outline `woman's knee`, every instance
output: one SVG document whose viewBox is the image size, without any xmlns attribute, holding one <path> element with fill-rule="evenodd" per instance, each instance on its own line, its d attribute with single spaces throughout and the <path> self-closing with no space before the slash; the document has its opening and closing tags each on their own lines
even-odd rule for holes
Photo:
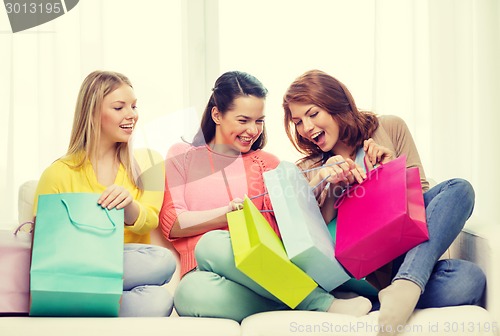
<svg viewBox="0 0 500 336">
<path fill-rule="evenodd" d="M 437 307 L 463 305 L 478 305 L 481 303 L 485 289 L 486 282 L 486 278 L 484 273 L 479 266 L 469 261 L 454 259 L 441 260 L 437 263 L 430 280 L 425 290 L 425 300 L 427 305 Z"/>
<path fill-rule="evenodd" d="M 173 297 L 166 288 L 159 286 L 138 286 L 129 291 L 124 291 L 119 315 L 121 317 L 166 317 L 171 315 L 174 301 Z"/>
<path fill-rule="evenodd" d="M 134 287 L 144 285 L 162 285 L 169 282 L 176 268 L 176 260 L 171 251 L 163 247 L 145 244 L 125 244 L 124 255 L 124 289 L 128 290 Z"/>
<path fill-rule="evenodd" d="M 246 287 L 212 272 L 195 271 L 187 274 L 182 278 L 176 290 L 174 297 L 174 302 L 175 308 L 179 316 L 206 317 L 226 318 L 240 322 L 247 316 L 264 311 L 275 310 L 278 304 L 260 296 Z"/>
<path fill-rule="evenodd" d="M 486 276 L 482 269 L 477 265 L 471 262 L 463 260 L 455 260 L 456 265 L 459 261 L 459 266 L 456 266 L 457 272 L 457 281 L 460 285 L 455 286 L 455 294 L 458 296 L 463 296 L 464 300 L 464 304 L 479 305 L 482 301 L 486 286 Z"/>
<path fill-rule="evenodd" d="M 147 250 L 142 252 L 147 254 L 149 258 L 151 258 L 152 263 L 154 266 L 155 271 L 160 273 L 162 278 L 165 280 L 164 283 L 169 282 L 176 268 L 176 259 L 173 254 L 169 249 L 159 246 L 152 245 L 148 245 Z"/>
<path fill-rule="evenodd" d="M 196 308 L 201 306 L 200 303 L 206 298 L 206 294 L 210 294 L 210 291 L 207 291 L 206 284 L 209 280 L 208 275 L 198 271 L 193 271 L 188 273 L 182 278 L 177 286 L 174 297 L 174 305 L 179 316 L 198 316 L 194 311 Z"/>
<path fill-rule="evenodd" d="M 474 206 L 475 202 L 475 192 L 473 187 L 470 182 L 464 179 L 459 178 L 455 178 L 450 181 L 453 187 L 455 192 L 460 198 L 460 204 L 465 208 L 472 210 Z"/>
<path fill-rule="evenodd" d="M 229 309 L 225 303 L 225 296 L 230 295 L 222 283 L 224 279 L 212 272 L 194 271 L 185 275 L 178 284 L 174 297 L 174 305 L 179 316 L 206 317 L 215 317 L 228 318 L 228 312 L 220 312 L 219 309 Z"/>
<path fill-rule="evenodd" d="M 229 232 L 224 230 L 214 230 L 204 234 L 198 242 L 195 248 L 195 256 L 199 269 L 205 271 L 214 271 L 213 265 L 223 265 L 227 263 L 234 264 L 234 257 Z"/>
</svg>

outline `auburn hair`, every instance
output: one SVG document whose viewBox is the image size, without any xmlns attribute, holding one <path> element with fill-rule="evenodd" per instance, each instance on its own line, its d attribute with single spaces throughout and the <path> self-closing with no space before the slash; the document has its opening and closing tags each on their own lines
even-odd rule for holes
<svg viewBox="0 0 500 336">
<path fill-rule="evenodd" d="M 339 81 L 335 78 L 320 70 L 311 70 L 306 72 L 296 79 L 289 87 L 285 93 L 283 98 L 284 118 L 284 124 L 286 133 L 289 139 L 298 151 L 306 155 L 301 161 L 312 159 L 318 159 L 318 164 L 325 162 L 328 158 L 334 155 L 334 153 L 325 153 L 316 145 L 307 139 L 300 136 L 292 119 L 290 107 L 290 103 L 311 104 L 315 105 L 329 113 L 337 123 L 339 127 L 339 140 L 351 147 L 357 149 L 363 145 L 363 141 L 370 138 L 379 125 L 378 118 L 374 113 L 366 111 L 359 111 L 351 94 L 344 84 Z"/>
</svg>

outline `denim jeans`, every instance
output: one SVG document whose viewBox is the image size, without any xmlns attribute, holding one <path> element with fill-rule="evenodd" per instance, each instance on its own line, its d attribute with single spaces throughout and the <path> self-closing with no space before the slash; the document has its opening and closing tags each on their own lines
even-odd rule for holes
<svg viewBox="0 0 500 336">
<path fill-rule="evenodd" d="M 486 280 L 484 273 L 476 264 L 463 260 L 438 260 L 459 234 L 473 210 L 475 197 L 474 191 L 470 183 L 462 179 L 452 179 L 441 183 L 424 193 L 424 199 L 429 236 L 429 240 L 416 246 L 401 257 L 397 258 L 393 264 L 393 281 L 397 279 L 405 279 L 414 282 L 421 288 L 422 294 L 416 308 L 440 307 L 471 304 L 476 306 L 480 302 L 484 292 Z"/>
<path fill-rule="evenodd" d="M 162 317 L 171 315 L 173 307 L 173 297 L 162 285 L 169 282 L 176 268 L 176 262 L 174 257 L 168 249 L 158 246 L 143 244 L 124 244 L 124 288 L 119 315 L 121 317 Z"/>
</svg>

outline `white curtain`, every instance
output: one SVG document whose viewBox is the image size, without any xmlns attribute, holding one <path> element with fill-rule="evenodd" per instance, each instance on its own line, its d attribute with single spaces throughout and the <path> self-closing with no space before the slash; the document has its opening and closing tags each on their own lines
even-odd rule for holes
<svg viewBox="0 0 500 336">
<path fill-rule="evenodd" d="M 500 2 L 493 0 L 462 0 L 408 1 L 378 0 L 375 11 L 376 53 L 374 84 L 374 108 L 380 113 L 399 114 L 408 121 L 416 140 L 428 175 L 439 181 L 459 176 L 470 181 L 476 190 L 475 216 L 482 221 L 493 221 L 498 214 L 500 178 L 494 171 L 500 162 L 495 132 L 499 122 L 500 101 L 498 93 L 500 89 Z"/>
<path fill-rule="evenodd" d="M 294 78 L 312 68 L 322 69 L 344 82 L 352 92 L 359 107 L 383 114 L 395 114 L 404 118 L 412 131 L 428 175 L 439 181 L 453 177 L 464 177 L 472 183 L 476 191 L 476 216 L 491 221 L 498 213 L 500 178 L 496 168 L 500 162 L 496 136 L 500 107 L 500 3 L 496 0 L 252 0 L 150 0 L 141 2 L 113 0 L 84 0 L 64 16 L 29 31 L 12 34 L 5 12 L 0 14 L 0 96 L 2 104 L 0 137 L 0 227 L 12 225 L 17 215 L 17 190 L 22 181 L 38 178 L 45 167 L 66 151 L 77 92 L 82 79 L 93 69 L 108 69 L 125 73 L 133 82 L 139 101 L 141 123 L 148 133 L 162 136 L 149 138 L 146 144 L 166 148 L 172 141 L 176 118 L 183 118 L 183 130 L 195 125 L 217 75 L 228 70 L 242 70 L 254 74 L 269 90 L 266 121 L 270 139 L 267 149 L 285 160 L 295 160 L 298 156 L 283 131 L 281 100 L 283 93 Z"/>
<path fill-rule="evenodd" d="M 53 161 L 65 153 L 68 144 L 76 99 L 81 82 L 88 73 L 98 69 L 122 72 L 130 78 L 138 98 L 140 125 L 149 125 L 189 105 L 190 98 L 184 95 L 184 82 L 183 61 L 188 51 L 183 45 L 183 25 L 182 21 L 185 5 L 183 0 L 150 0 L 143 2 L 112 0 L 84 0 L 64 15 L 39 27 L 12 34 L 6 13 L 0 10 L 0 82 L 1 111 L 0 136 L 0 227 L 13 227 L 17 218 L 17 190 L 25 180 L 38 179 L 45 168 Z"/>
<path fill-rule="evenodd" d="M 500 162 L 495 130 L 498 126 L 500 106 L 500 3 L 495 0 L 316 0 L 309 1 L 279 0 L 272 1 L 256 0 L 251 2 L 219 0 L 220 46 L 220 71 L 239 69 L 255 74 L 270 90 L 267 107 L 266 123 L 270 132 L 270 140 L 267 149 L 284 159 L 293 160 L 298 158 L 283 132 L 281 100 L 284 92 L 293 79 L 305 71 L 314 68 L 322 69 L 345 83 L 352 92 L 359 107 L 381 114 L 392 114 L 400 116 L 407 122 L 417 144 L 427 175 L 438 181 L 459 176 L 470 181 L 476 190 L 475 216 L 490 221 L 498 214 L 500 178 L 495 169 Z"/>
</svg>

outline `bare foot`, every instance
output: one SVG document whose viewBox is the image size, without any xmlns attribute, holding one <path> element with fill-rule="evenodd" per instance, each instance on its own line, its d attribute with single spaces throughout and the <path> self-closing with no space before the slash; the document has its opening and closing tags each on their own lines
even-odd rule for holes
<svg viewBox="0 0 500 336">
<path fill-rule="evenodd" d="M 370 311 L 372 306 L 370 300 L 361 296 L 348 299 L 335 299 L 328 310 L 328 312 L 342 314 L 352 315 L 358 317 L 365 315 Z"/>
<path fill-rule="evenodd" d="M 376 336 L 397 335 L 398 328 L 401 330 L 413 312 L 421 294 L 421 289 L 417 284 L 409 280 L 399 279 L 396 280 L 389 286 L 379 292 L 380 308 L 379 323 L 380 331 Z"/>
</svg>

